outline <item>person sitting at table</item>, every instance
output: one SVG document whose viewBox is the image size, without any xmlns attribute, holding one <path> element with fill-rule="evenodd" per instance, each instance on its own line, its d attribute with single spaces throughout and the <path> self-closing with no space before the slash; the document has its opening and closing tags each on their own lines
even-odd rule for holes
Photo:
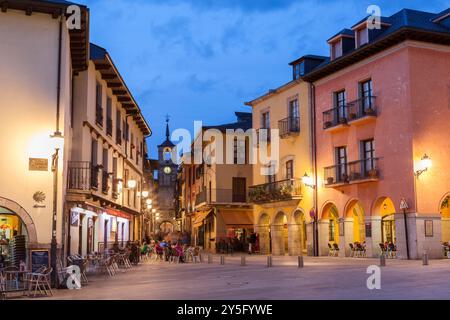
<svg viewBox="0 0 450 320">
<path fill-rule="evenodd" d="M 181 246 L 181 241 L 178 241 L 176 245 L 175 244 L 174 249 L 176 253 L 176 255 L 180 257 L 179 261 L 182 262 L 184 262 L 184 252 L 182 244 Z"/>
</svg>

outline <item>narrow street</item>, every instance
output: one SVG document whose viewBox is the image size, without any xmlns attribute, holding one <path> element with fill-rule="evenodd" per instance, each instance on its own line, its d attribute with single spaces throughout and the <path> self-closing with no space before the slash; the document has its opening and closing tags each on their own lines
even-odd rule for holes
<svg viewBox="0 0 450 320">
<path fill-rule="evenodd" d="M 259 300 L 298 299 L 450 299 L 450 260 L 432 260 L 429 266 L 423 266 L 421 261 L 388 260 L 386 267 L 382 268 L 381 279 L 381 290 L 368 290 L 366 286 L 368 276 L 366 272 L 368 265 L 377 265 L 379 261 L 375 259 L 311 258 L 305 258 L 305 269 L 297 269 L 297 257 L 273 257 L 273 268 L 266 268 L 266 257 L 260 256 L 247 257 L 247 266 L 241 267 L 239 256 L 226 257 L 226 265 L 220 265 L 220 257 L 215 255 L 213 264 L 202 263 L 194 264 L 175 264 L 163 262 L 146 262 L 112 278 L 101 276 L 89 276 L 89 283 L 80 290 L 58 290 L 52 298 L 37 298 L 35 299 L 92 300 L 135 300 L 158 299 L 188 300 L 201 299 L 209 300 L 220 299 L 255 299 Z"/>
</svg>

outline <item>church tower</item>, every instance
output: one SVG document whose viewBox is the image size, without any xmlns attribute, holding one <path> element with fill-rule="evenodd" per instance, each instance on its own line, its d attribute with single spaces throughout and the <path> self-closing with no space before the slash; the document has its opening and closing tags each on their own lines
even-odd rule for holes
<svg viewBox="0 0 450 320">
<path fill-rule="evenodd" d="M 157 221 L 156 225 L 161 233 L 166 233 L 178 230 L 175 219 L 175 198 L 174 198 L 178 166 L 172 161 L 172 152 L 175 146 L 170 140 L 169 119 L 167 116 L 166 123 L 166 140 L 158 146 L 158 178 L 157 176 L 158 184 L 157 199 L 158 211 L 160 215 L 159 221 Z"/>
</svg>

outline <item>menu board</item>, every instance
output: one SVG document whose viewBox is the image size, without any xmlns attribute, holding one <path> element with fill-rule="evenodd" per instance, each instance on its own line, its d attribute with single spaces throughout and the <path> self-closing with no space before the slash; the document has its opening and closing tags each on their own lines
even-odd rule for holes
<svg viewBox="0 0 450 320">
<path fill-rule="evenodd" d="M 30 250 L 30 260 L 31 270 L 32 272 L 36 272 L 37 270 L 43 266 L 47 267 L 48 269 L 50 266 L 50 250 L 46 249 L 33 249 L 35 250 Z"/>
</svg>

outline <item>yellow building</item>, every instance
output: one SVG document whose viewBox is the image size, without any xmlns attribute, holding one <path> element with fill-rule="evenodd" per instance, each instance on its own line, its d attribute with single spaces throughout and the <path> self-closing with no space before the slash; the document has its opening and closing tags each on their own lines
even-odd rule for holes
<svg viewBox="0 0 450 320">
<path fill-rule="evenodd" d="M 313 238 L 314 230 L 311 216 L 314 211 L 314 183 L 309 177 L 314 176 L 312 163 L 313 157 L 311 137 L 312 137 L 310 102 L 311 88 L 309 84 L 300 79 L 307 72 L 323 62 L 324 58 L 319 56 L 305 56 L 289 64 L 293 67 L 293 80 L 258 98 L 246 103 L 253 108 L 253 126 L 259 133 L 263 129 L 268 129 L 271 137 L 268 142 L 268 148 L 272 153 L 277 151 L 275 140 L 279 141 L 279 155 L 270 153 L 274 160 L 270 164 L 262 163 L 259 156 L 253 168 L 253 185 L 250 189 L 250 201 L 254 203 L 254 216 L 255 230 L 258 236 L 260 252 L 264 254 L 289 255 L 313 254 Z M 258 143 L 258 155 L 261 148 L 264 144 Z M 267 169 L 270 174 L 263 174 L 262 169 Z"/>
</svg>

